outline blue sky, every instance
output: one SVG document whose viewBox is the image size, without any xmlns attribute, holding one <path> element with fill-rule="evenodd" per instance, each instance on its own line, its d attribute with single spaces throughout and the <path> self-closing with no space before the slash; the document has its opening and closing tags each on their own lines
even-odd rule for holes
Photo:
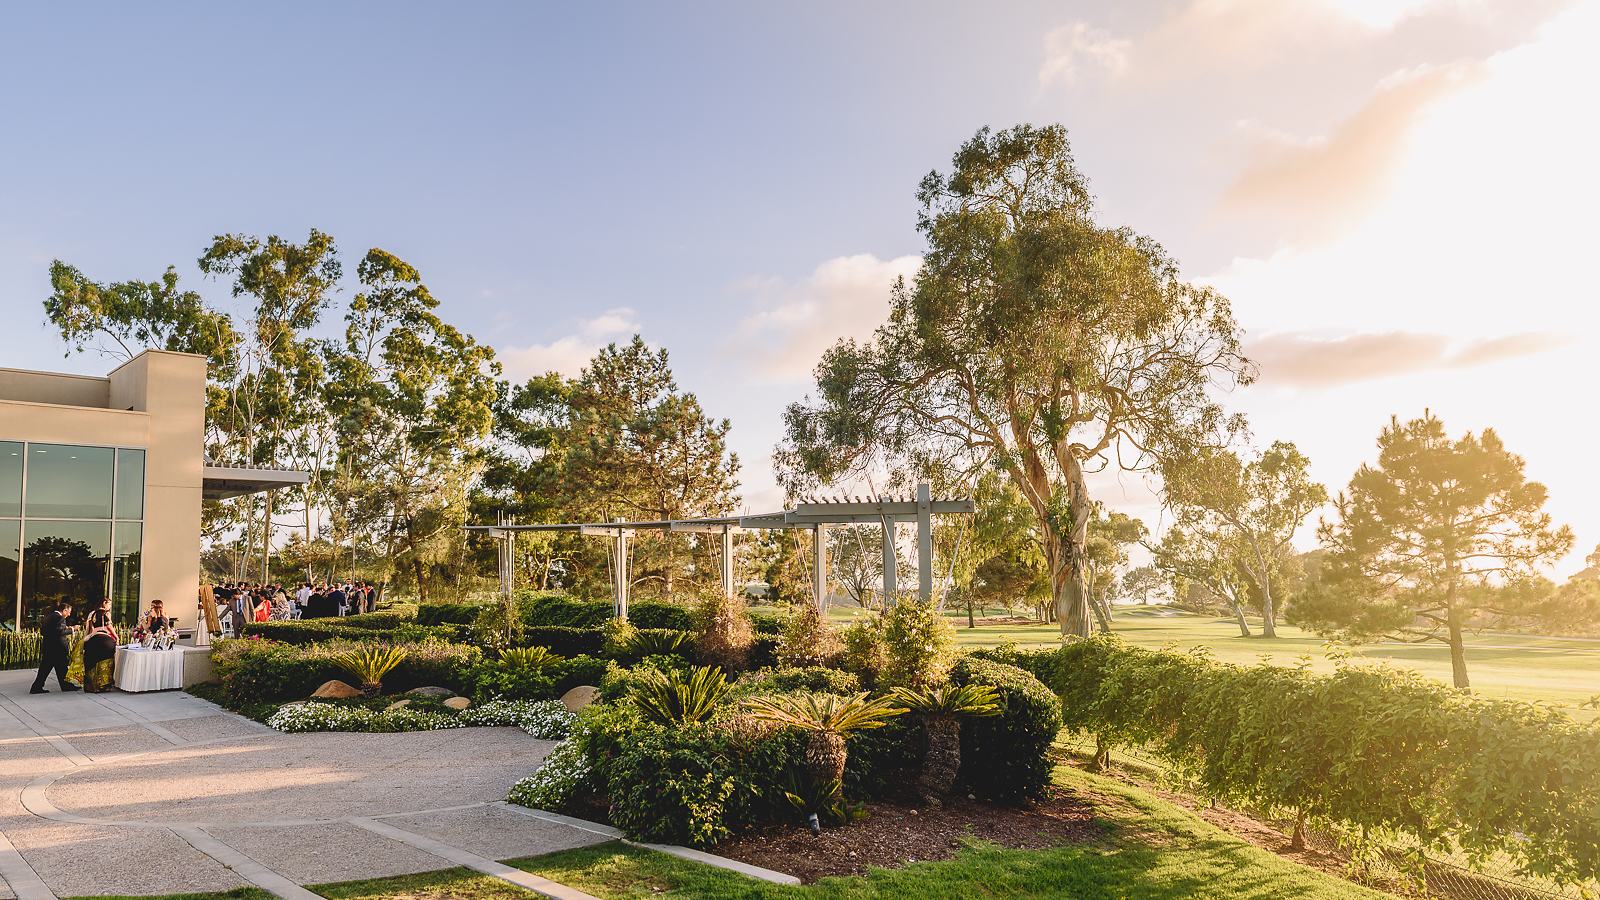
<svg viewBox="0 0 1600 900">
<path fill-rule="evenodd" d="M 597 344 L 637 331 L 671 351 L 679 378 L 715 415 L 731 417 L 752 505 L 774 501 L 767 461 L 783 404 L 804 394 L 809 361 L 834 337 L 864 334 L 881 317 L 889 278 L 916 268 L 915 183 L 982 125 L 1064 122 L 1106 218 L 1158 237 L 1194 276 L 1229 292 L 1265 371 L 1262 385 L 1228 401 L 1251 414 L 1259 442 L 1297 440 L 1333 487 L 1343 485 L 1390 414 L 1415 415 L 1431 405 L 1454 430 L 1495 425 L 1553 488 L 1553 506 L 1587 548 L 1600 539 L 1600 494 L 1575 448 L 1595 437 L 1586 421 L 1541 422 L 1517 387 L 1550 371 L 1582 372 L 1594 293 L 1577 261 L 1594 235 L 1593 126 L 1570 113 L 1592 96 L 1596 2 L 1575 0 L 1172 0 L 1146 3 L 474 4 L 32 4 L 7 10 L 0 43 L 0 306 L 13 326 L 0 331 L 0 365 L 98 373 L 109 366 L 93 355 L 70 358 L 41 320 L 50 259 L 65 259 L 97 279 L 154 278 L 169 262 L 213 297 L 192 264 L 213 233 L 302 235 L 313 226 L 335 235 L 350 265 L 370 245 L 393 251 L 418 266 L 451 320 L 498 349 L 513 372 L 576 367 Z M 1148 490 L 1127 480 L 1103 485 L 1103 499 L 1155 516 Z M 1448 238 L 1388 252 L 1442 223 Z M 1555 238 L 1532 242 L 1528 221 L 1551 226 Z M 1481 215 L 1486 224 L 1462 235 L 1452 229 Z"/>
</svg>

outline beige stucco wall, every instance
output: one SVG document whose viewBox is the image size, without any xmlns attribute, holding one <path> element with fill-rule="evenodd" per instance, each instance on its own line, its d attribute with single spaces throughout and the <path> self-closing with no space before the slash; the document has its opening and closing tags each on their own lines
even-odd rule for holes
<svg viewBox="0 0 1600 900">
<path fill-rule="evenodd" d="M 110 378 L 83 376 L 0 368 L 0 399 L 27 402 L 101 408 L 109 407 Z"/>
<path fill-rule="evenodd" d="M 141 565 L 141 603 L 146 609 L 153 598 L 163 598 L 169 614 L 178 617 L 181 628 L 195 625 L 199 572 L 206 360 L 202 356 L 147 350 L 102 380 L 0 369 L 0 439 L 142 448 L 146 451 L 144 521 Z M 59 402 L 73 398 L 93 399 L 93 393 L 83 383 L 100 383 L 98 407 Z M 25 402 L 15 397 L 55 396 L 58 402 Z M 46 384 L 51 377 L 62 380 L 57 390 Z"/>
</svg>

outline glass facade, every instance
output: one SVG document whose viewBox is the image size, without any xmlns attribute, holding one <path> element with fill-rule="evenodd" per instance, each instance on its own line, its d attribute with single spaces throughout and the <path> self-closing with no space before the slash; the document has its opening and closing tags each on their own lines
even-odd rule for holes
<svg viewBox="0 0 1600 900">
<path fill-rule="evenodd" d="M 144 450 L 134 449 L 0 441 L 0 629 L 37 628 L 50 604 L 65 597 L 80 609 L 110 596 L 115 618 L 127 624 L 138 616 L 144 489 Z"/>
</svg>

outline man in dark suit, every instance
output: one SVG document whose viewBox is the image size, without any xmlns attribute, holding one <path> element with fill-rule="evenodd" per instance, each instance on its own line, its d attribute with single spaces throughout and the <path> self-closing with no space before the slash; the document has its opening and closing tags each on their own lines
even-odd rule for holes
<svg viewBox="0 0 1600 900">
<path fill-rule="evenodd" d="M 48 692 L 43 686 L 49 674 L 54 669 L 61 691 L 68 692 L 80 690 L 79 686 L 67 681 L 67 670 L 69 665 L 71 650 L 70 627 L 67 621 L 71 611 L 71 601 L 63 597 L 48 613 L 42 627 L 41 663 L 30 693 L 39 694 Z"/>
</svg>

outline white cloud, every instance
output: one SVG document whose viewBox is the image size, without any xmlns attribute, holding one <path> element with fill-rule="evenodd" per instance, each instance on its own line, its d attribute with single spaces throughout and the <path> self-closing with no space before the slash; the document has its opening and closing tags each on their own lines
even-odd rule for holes
<svg viewBox="0 0 1600 900">
<path fill-rule="evenodd" d="M 1563 345 L 1567 341 L 1559 334 L 1533 332 L 1505 335 L 1492 338 L 1456 341 L 1443 334 L 1406 332 L 1362 333 L 1330 338 L 1297 332 L 1269 334 L 1246 345 L 1246 354 L 1259 366 L 1261 384 L 1315 389 L 1432 370 L 1466 369 L 1535 354 Z"/>
<path fill-rule="evenodd" d="M 516 381 L 553 371 L 575 378 L 599 349 L 612 341 L 638 332 L 640 327 L 636 312 L 630 308 L 623 307 L 604 311 L 596 317 L 581 321 L 576 333 L 561 337 L 549 343 L 501 349 L 497 355 L 508 378 Z"/>
<path fill-rule="evenodd" d="M 1038 73 L 1039 84 L 1046 86 L 1057 83 L 1074 84 L 1087 68 L 1099 70 L 1114 75 L 1120 75 L 1126 68 L 1131 41 L 1116 38 L 1103 30 L 1079 22 L 1057 28 L 1046 34 L 1044 41 L 1044 58 Z"/>
<path fill-rule="evenodd" d="M 887 319 L 891 287 L 897 278 L 912 278 L 920 266 L 921 258 L 912 254 L 884 261 L 869 253 L 830 259 L 818 265 L 806 279 L 796 285 L 770 276 L 747 280 L 738 289 L 756 295 L 758 309 L 743 320 L 736 332 L 736 352 L 771 378 L 803 381 L 827 349 L 841 338 L 866 338 Z"/>
</svg>

